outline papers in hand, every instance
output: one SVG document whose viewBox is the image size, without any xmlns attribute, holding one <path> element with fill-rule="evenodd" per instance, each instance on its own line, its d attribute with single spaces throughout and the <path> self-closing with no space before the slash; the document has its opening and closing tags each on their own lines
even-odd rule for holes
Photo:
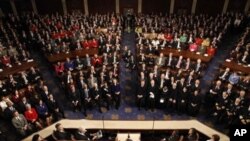
<svg viewBox="0 0 250 141">
<path fill-rule="evenodd" d="M 35 60 L 32 59 L 30 59 L 26 62 L 33 62 Z"/>
<path fill-rule="evenodd" d="M 208 55 L 209 54 L 205 54 L 203 55 L 207 57 Z"/>
<path fill-rule="evenodd" d="M 231 62 L 231 60 L 229 59 L 224 60 L 227 62 Z"/>
</svg>

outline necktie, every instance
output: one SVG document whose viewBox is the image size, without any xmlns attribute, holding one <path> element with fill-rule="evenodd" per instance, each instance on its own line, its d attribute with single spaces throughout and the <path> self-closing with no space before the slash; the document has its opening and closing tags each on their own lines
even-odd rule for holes
<svg viewBox="0 0 250 141">
<path fill-rule="evenodd" d="M 172 58 L 170 57 L 169 59 L 168 66 L 172 65 L 171 64 Z"/>
<path fill-rule="evenodd" d="M 200 65 L 201 64 L 197 64 L 196 71 L 196 72 L 199 71 Z"/>
<path fill-rule="evenodd" d="M 180 68 L 181 60 L 180 58 L 176 66 L 176 68 Z"/>
</svg>

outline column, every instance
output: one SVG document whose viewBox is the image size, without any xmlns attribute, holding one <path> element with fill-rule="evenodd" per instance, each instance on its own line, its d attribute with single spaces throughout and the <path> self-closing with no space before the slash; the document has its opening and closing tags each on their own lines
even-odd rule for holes
<svg viewBox="0 0 250 141">
<path fill-rule="evenodd" d="M 34 0 L 30 0 L 32 5 L 33 12 L 36 14 L 38 14 L 37 6 L 36 5 L 36 1 Z"/>
<path fill-rule="evenodd" d="M 197 0 L 193 0 L 191 12 L 191 14 L 195 14 L 197 2 Z"/>
<path fill-rule="evenodd" d="M 120 12 L 120 0 L 116 0 L 115 5 L 116 14 L 119 14 Z"/>
<path fill-rule="evenodd" d="M 247 13 L 249 12 L 250 4 L 250 0 L 247 0 L 246 6 L 245 7 L 244 12 Z"/>
<path fill-rule="evenodd" d="M 175 0 L 171 0 L 170 7 L 170 13 L 171 15 L 174 11 L 174 6 Z"/>
<path fill-rule="evenodd" d="M 1 8 L 0 9 L 0 18 L 5 16 L 4 15 L 4 14 Z"/>
<path fill-rule="evenodd" d="M 229 0 L 225 0 L 223 8 L 222 13 L 223 14 L 227 12 L 228 4 L 229 4 Z"/>
<path fill-rule="evenodd" d="M 83 0 L 84 4 L 85 15 L 89 15 L 88 4 L 88 0 Z"/>
<path fill-rule="evenodd" d="M 14 15 L 17 16 L 18 16 L 16 6 L 14 2 L 14 0 L 10 0 L 10 4 Z"/>
<path fill-rule="evenodd" d="M 138 0 L 138 13 L 141 13 L 142 11 L 142 0 Z"/>
<path fill-rule="evenodd" d="M 63 12 L 64 15 L 67 15 L 67 9 L 66 0 L 61 0 L 62 4 Z"/>
</svg>

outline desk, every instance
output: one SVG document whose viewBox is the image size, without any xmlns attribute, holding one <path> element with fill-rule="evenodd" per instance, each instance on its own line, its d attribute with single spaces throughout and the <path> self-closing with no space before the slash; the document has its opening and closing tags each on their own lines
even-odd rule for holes
<svg viewBox="0 0 250 141">
<path fill-rule="evenodd" d="M 53 130 L 55 130 L 55 124 L 60 123 L 62 124 L 64 128 L 78 128 L 81 126 L 87 129 L 118 129 L 139 130 L 137 129 L 144 130 L 152 130 L 153 121 L 148 121 L 128 120 L 98 120 L 90 120 L 82 119 L 76 120 L 64 119 L 55 123 L 48 127 L 47 127 L 40 131 L 35 133 L 28 137 L 22 140 L 25 141 L 31 141 L 33 135 L 35 134 L 39 134 L 43 137 L 45 138 L 52 134 Z M 218 134 L 220 137 L 221 141 L 229 141 L 229 137 L 211 128 L 196 120 L 170 120 L 162 121 L 158 120 L 160 121 L 154 121 L 154 130 L 163 130 L 161 129 L 168 130 L 178 130 L 185 129 L 187 130 L 191 128 L 195 128 L 196 129 L 200 132 L 209 137 L 212 137 L 213 134 Z"/>
<path fill-rule="evenodd" d="M 183 58 L 191 58 L 189 59 L 194 60 L 201 59 L 201 61 L 207 63 L 211 61 L 212 57 L 213 56 L 206 56 L 198 54 L 194 53 L 196 52 L 191 52 L 186 50 L 178 51 L 177 49 L 167 48 L 159 51 L 161 52 L 159 53 L 163 53 L 166 57 L 167 55 L 168 57 L 169 53 L 173 53 L 173 56 L 176 57 L 183 56 Z"/>
<path fill-rule="evenodd" d="M 98 54 L 98 48 L 90 48 L 88 49 L 84 49 L 72 51 L 68 53 L 62 53 L 50 55 L 47 55 L 46 57 L 50 63 L 53 63 L 61 61 L 65 61 L 67 57 L 68 58 L 76 58 L 74 57 L 79 56 L 81 58 L 85 57 L 87 53 L 88 54 L 90 55 L 88 56 L 93 56 L 94 54 Z"/>
<path fill-rule="evenodd" d="M 140 141 L 140 133 L 119 133 L 117 135 L 117 141 L 127 141 L 128 137 L 128 134 L 129 134 L 131 140 L 134 141 Z"/>
<path fill-rule="evenodd" d="M 233 61 L 230 62 L 226 61 L 225 61 L 223 65 L 225 67 L 227 67 L 234 71 L 238 71 L 248 74 L 250 74 L 250 67 L 244 65 L 240 65 L 237 63 Z"/>
<path fill-rule="evenodd" d="M 4 68 L 2 72 L 0 72 L 0 78 L 6 77 L 7 76 L 11 74 L 20 73 L 18 72 L 24 71 L 31 68 L 32 67 L 36 67 L 37 65 L 35 61 L 31 61 L 33 62 L 22 62 L 22 64 L 20 65 L 16 65 L 12 67 L 8 68 Z"/>
</svg>

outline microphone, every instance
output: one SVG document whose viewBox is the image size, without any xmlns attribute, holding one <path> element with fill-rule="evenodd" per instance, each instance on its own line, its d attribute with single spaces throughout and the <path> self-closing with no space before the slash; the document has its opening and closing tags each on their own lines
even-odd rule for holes
<svg viewBox="0 0 250 141">
<path fill-rule="evenodd" d="M 152 130 L 154 130 L 154 125 L 155 119 L 153 115 L 153 121 Z"/>
<path fill-rule="evenodd" d="M 104 115 L 102 116 L 103 126 L 103 131 L 104 129 Z"/>
</svg>

